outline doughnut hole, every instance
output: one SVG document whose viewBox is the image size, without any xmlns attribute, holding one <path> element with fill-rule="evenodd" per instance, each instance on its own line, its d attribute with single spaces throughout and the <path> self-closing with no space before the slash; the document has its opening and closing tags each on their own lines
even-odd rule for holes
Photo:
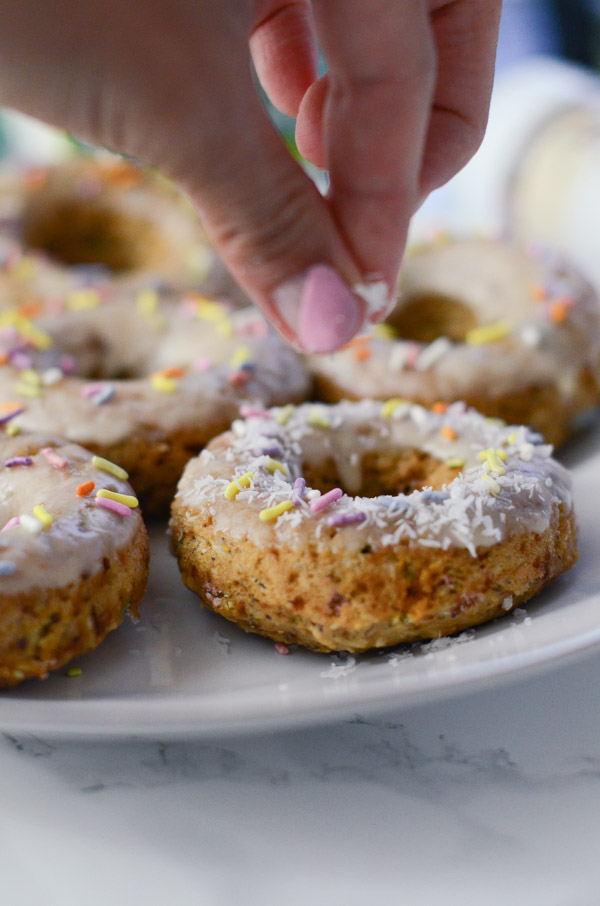
<svg viewBox="0 0 600 906">
<path fill-rule="evenodd" d="M 456 470 L 450 468 L 443 462 L 419 449 L 406 448 L 397 450 L 375 450 L 367 452 L 361 459 L 360 470 L 356 470 L 357 482 L 353 480 L 354 467 L 347 475 L 342 475 L 334 459 L 329 458 L 317 465 L 307 463 L 303 464 L 303 474 L 309 487 L 318 488 L 324 492 L 338 486 L 349 496 L 374 497 L 382 495 L 406 495 L 425 487 L 437 490 L 457 476 Z"/>
<path fill-rule="evenodd" d="M 468 331 L 479 324 L 471 308 L 461 300 L 440 294 L 417 294 L 401 300 L 388 319 L 388 323 L 395 329 L 401 338 L 427 344 L 439 337 L 444 336 L 455 342 L 463 342 Z"/>
<path fill-rule="evenodd" d="M 23 237 L 28 248 L 42 251 L 64 265 L 95 264 L 104 266 L 117 273 L 122 273 L 151 267 L 153 261 L 160 260 L 166 253 L 165 243 L 154 224 L 145 218 L 131 214 L 125 218 L 112 209 L 97 201 L 55 200 L 41 205 L 35 204 L 35 196 L 23 211 Z"/>
</svg>

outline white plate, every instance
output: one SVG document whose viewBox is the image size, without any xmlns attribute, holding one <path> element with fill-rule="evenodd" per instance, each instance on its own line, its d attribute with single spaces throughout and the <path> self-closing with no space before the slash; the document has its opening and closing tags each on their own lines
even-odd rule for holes
<svg viewBox="0 0 600 906">
<path fill-rule="evenodd" d="M 307 723 L 354 712 L 421 702 L 486 684 L 561 660 L 600 643 L 600 561 L 597 541 L 600 504 L 600 426 L 596 426 L 570 445 L 561 458 L 574 471 L 576 507 L 580 529 L 580 560 L 576 567 L 523 609 L 453 640 L 359 657 L 319 655 L 295 648 L 286 656 L 278 654 L 270 641 L 248 635 L 215 615 L 199 608 L 195 597 L 181 586 L 176 564 L 168 552 L 164 525 L 152 528 L 153 559 L 149 587 L 138 625 L 129 622 L 106 639 L 98 650 L 78 660 L 83 674 L 69 679 L 63 670 L 42 683 L 30 682 L 0 695 L 0 729 L 58 736 L 114 737 L 134 734 L 153 737 L 205 736 L 232 731 L 252 732 L 297 723 Z"/>
</svg>

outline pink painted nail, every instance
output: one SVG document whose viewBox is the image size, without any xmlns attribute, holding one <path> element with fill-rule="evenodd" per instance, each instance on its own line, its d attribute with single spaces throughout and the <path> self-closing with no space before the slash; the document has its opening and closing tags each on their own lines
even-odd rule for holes
<svg viewBox="0 0 600 906">
<path fill-rule="evenodd" d="M 272 301 L 277 313 L 304 351 L 312 353 L 324 353 L 331 352 L 348 342 L 360 330 L 364 319 L 363 304 L 340 277 L 335 270 L 327 265 L 319 264 L 310 268 L 303 274 L 279 286 L 272 295 Z"/>
</svg>

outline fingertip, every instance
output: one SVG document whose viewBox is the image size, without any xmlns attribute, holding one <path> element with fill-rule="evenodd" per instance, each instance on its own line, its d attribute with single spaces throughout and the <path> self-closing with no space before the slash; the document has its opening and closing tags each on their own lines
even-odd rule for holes
<svg viewBox="0 0 600 906">
<path fill-rule="evenodd" d="M 323 137 L 323 113 L 327 92 L 327 77 L 323 76 L 312 84 L 305 93 L 300 104 L 297 117 L 295 133 L 296 144 L 301 155 L 319 169 L 326 169 L 326 158 Z"/>
</svg>

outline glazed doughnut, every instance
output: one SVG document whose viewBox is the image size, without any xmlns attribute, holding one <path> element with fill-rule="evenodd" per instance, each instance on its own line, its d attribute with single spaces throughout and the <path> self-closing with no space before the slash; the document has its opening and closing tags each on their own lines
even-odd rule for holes
<svg viewBox="0 0 600 906">
<path fill-rule="evenodd" d="M 548 441 L 557 444 L 566 439 L 576 417 L 597 404 L 600 378 L 600 310 L 594 290 L 579 273 L 553 253 L 484 239 L 456 239 L 427 244 L 414 249 L 407 257 L 400 275 L 397 306 L 385 325 L 380 325 L 348 348 L 329 356 L 311 357 L 310 364 L 315 376 L 317 396 L 325 400 L 402 397 L 428 406 L 462 400 L 487 415 L 527 425 L 543 433 Z"/>
<path fill-rule="evenodd" d="M 209 439 L 227 428 L 238 412 L 240 404 L 269 405 L 306 398 L 310 382 L 301 359 L 280 340 L 254 308 L 233 310 L 225 304 L 192 292 L 177 294 L 146 286 L 124 292 L 112 282 L 93 282 L 85 272 L 78 274 L 19 254 L 0 263 L 0 364 L 0 407 L 15 410 L 10 429 L 56 434 L 85 446 L 125 467 L 147 514 L 157 514 L 167 509 L 185 462 L 199 451 Z"/>
<path fill-rule="evenodd" d="M 215 439 L 186 467 L 173 503 L 171 522 L 172 544 L 184 582 L 207 606 L 243 628 L 286 644 L 295 642 L 318 651 L 344 650 L 356 652 L 454 633 L 500 615 L 528 599 L 576 561 L 576 541 L 568 472 L 551 457 L 551 449 L 524 427 L 501 427 L 458 402 L 441 414 L 396 399 L 380 403 L 368 400 L 331 405 L 305 404 L 257 412 L 233 423 L 231 431 Z"/>
<path fill-rule="evenodd" d="M 148 279 L 148 274 L 154 274 L 170 285 L 201 290 L 213 294 L 223 293 L 247 304 L 247 300 L 228 273 L 209 243 L 196 213 L 183 193 L 157 171 L 105 152 L 74 156 L 52 166 L 23 171 L 7 170 L 0 176 L 0 232 L 14 239 L 26 250 L 40 252 L 64 266 L 91 265 L 107 270 L 116 280 Z"/>
<path fill-rule="evenodd" d="M 74 658 L 95 648 L 110 630 L 119 625 L 127 612 L 135 617 L 144 592 L 148 569 L 148 539 L 133 492 L 120 468 L 97 457 L 77 445 L 40 435 L 1 436 L 0 441 L 1 485 L 0 510 L 0 686 L 12 686 L 27 678 L 41 678 Z M 6 411 L 0 419 L 7 421 Z"/>
</svg>

